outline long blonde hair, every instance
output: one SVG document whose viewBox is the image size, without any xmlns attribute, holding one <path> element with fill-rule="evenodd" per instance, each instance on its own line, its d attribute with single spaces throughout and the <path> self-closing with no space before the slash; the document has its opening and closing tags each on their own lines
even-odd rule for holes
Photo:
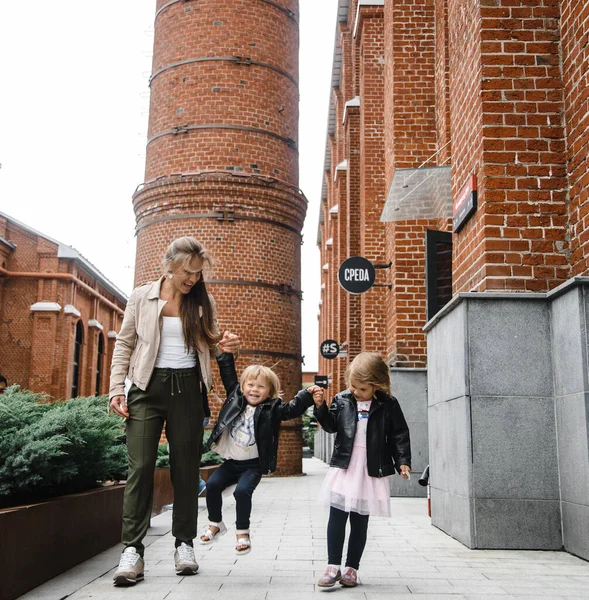
<svg viewBox="0 0 589 600">
<path fill-rule="evenodd" d="M 219 341 L 220 336 L 215 317 L 215 313 L 211 299 L 207 292 L 203 273 L 189 293 L 182 297 L 182 301 L 180 305 L 180 315 L 186 349 L 198 352 L 199 342 L 204 342 L 208 347 L 212 347 Z M 203 261 L 203 266 L 212 267 L 212 259 L 201 243 L 192 237 L 186 236 L 175 239 L 168 247 L 163 260 L 163 268 L 166 275 L 170 274 L 178 268 L 188 266 L 192 259 L 196 257 Z"/>
<path fill-rule="evenodd" d="M 384 392 L 390 395 L 390 379 L 389 368 L 379 354 L 371 352 L 362 352 L 355 357 L 346 370 L 345 379 L 348 386 L 352 376 L 359 382 L 373 385 L 376 389 Z"/>
</svg>

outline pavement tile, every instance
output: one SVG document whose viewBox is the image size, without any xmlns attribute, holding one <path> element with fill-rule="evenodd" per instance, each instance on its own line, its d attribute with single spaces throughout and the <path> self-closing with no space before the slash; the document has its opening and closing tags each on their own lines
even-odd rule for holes
<svg viewBox="0 0 589 600">
<path fill-rule="evenodd" d="M 179 577 L 174 574 L 174 542 L 171 532 L 171 512 L 154 518 L 146 542 L 146 580 L 131 588 L 114 588 L 111 580 L 123 546 L 119 544 L 23 596 L 19 600 L 125 600 L 297 600 L 392 600 L 396 597 L 417 600 L 551 600 L 589 600 L 589 563 L 564 552 L 540 551 L 471 550 L 432 526 L 425 509 L 426 499 L 391 498 L 393 517 L 370 519 L 367 544 L 359 574 L 361 584 L 352 590 L 337 586 L 331 589 L 319 589 L 315 583 L 325 570 L 327 557 L 326 534 L 328 510 L 316 503 L 317 491 L 328 468 L 317 459 L 306 459 L 303 467 L 308 477 L 264 478 L 254 497 L 251 528 L 253 545 L 252 552 L 244 556 L 235 555 L 234 498 L 230 495 L 224 499 L 225 517 L 229 532 L 212 545 L 195 544 L 195 554 L 201 568 L 195 577 Z M 204 502 L 199 501 L 199 532 L 207 521 Z M 338 594 L 331 599 L 325 594 Z"/>
</svg>

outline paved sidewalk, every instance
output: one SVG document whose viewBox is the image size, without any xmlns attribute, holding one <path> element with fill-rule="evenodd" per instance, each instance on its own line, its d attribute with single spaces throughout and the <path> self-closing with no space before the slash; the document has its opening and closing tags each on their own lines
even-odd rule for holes
<svg viewBox="0 0 589 600">
<path fill-rule="evenodd" d="M 194 547 L 201 568 L 195 577 L 179 577 L 174 574 L 171 516 L 168 512 L 153 519 L 147 542 L 145 580 L 130 588 L 113 588 L 112 577 L 122 546 L 115 547 L 22 596 L 20 600 L 113 600 L 296 600 L 317 599 L 322 594 L 336 594 L 332 600 L 391 600 L 398 597 L 416 600 L 557 599 L 576 600 L 589 597 L 589 563 L 563 552 L 471 550 L 430 525 L 425 499 L 392 498 L 393 517 L 373 518 L 369 523 L 368 541 L 359 573 L 361 585 L 354 589 L 336 588 L 323 590 L 314 584 L 326 566 L 326 528 L 328 509 L 316 503 L 316 496 L 327 467 L 317 459 L 305 459 L 303 467 L 306 477 L 264 478 L 254 495 L 252 522 L 252 552 L 245 556 L 235 556 L 235 525 L 215 545 Z M 225 498 L 225 523 L 229 526 L 235 519 L 233 496 Z M 206 524 L 205 502 L 200 499 L 199 530 Z"/>
</svg>

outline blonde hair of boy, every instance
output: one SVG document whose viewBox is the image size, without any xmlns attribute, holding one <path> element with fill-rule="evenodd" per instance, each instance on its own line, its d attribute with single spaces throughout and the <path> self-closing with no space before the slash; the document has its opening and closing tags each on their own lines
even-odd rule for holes
<svg viewBox="0 0 589 600">
<path fill-rule="evenodd" d="M 269 398 L 277 398 L 280 394 L 280 381 L 276 373 L 269 368 L 261 365 L 251 365 L 246 367 L 242 373 L 240 379 L 240 385 L 242 390 L 247 380 L 252 379 L 256 379 L 261 376 L 265 379 L 269 389 Z"/>
<path fill-rule="evenodd" d="M 389 368 L 379 354 L 371 352 L 362 352 L 355 357 L 348 367 L 345 375 L 346 385 L 349 385 L 352 376 L 359 382 L 373 385 L 376 389 L 384 392 L 390 395 L 390 379 Z"/>
</svg>

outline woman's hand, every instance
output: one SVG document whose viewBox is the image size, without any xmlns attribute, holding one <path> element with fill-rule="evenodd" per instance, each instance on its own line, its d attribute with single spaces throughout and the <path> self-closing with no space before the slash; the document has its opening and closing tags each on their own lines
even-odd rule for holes
<svg viewBox="0 0 589 600">
<path fill-rule="evenodd" d="M 409 466 L 405 465 L 401 465 L 400 468 L 401 471 L 400 476 L 404 478 L 404 479 L 408 479 L 410 478 L 411 470 Z"/>
<path fill-rule="evenodd" d="M 118 395 L 113 397 L 110 401 L 110 408 L 118 415 L 126 419 L 130 418 L 126 402 L 125 395 Z"/>
<path fill-rule="evenodd" d="M 240 339 L 238 335 L 230 333 L 229 331 L 225 331 L 222 338 L 219 342 L 219 346 L 223 352 L 231 353 L 232 354 L 236 354 L 239 350 L 240 343 Z"/>
<path fill-rule="evenodd" d="M 320 386 L 314 385 L 306 389 L 313 397 L 314 402 L 316 407 L 319 407 L 324 401 L 324 390 Z"/>
</svg>

